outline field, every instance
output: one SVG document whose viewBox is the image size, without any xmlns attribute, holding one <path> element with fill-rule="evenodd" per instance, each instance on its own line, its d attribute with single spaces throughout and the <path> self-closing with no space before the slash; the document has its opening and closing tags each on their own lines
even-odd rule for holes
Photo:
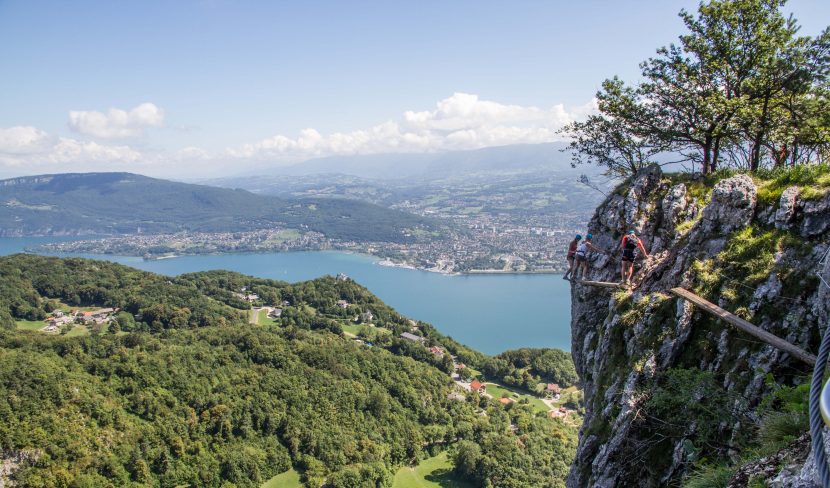
<svg viewBox="0 0 830 488">
<path fill-rule="evenodd" d="M 550 410 L 539 398 L 508 387 L 491 383 L 486 383 L 487 393 L 497 400 L 505 396 L 517 402 L 526 398 L 534 409 L 539 412 L 546 413 Z"/>
<path fill-rule="evenodd" d="M 87 335 L 89 334 L 89 329 L 85 325 L 75 324 L 73 328 L 65 336 L 71 337 Z"/>
<path fill-rule="evenodd" d="M 341 324 L 343 331 L 357 336 L 364 328 L 377 331 L 379 333 L 390 333 L 390 330 L 380 327 L 371 327 L 367 325 L 361 324 Z"/>
<path fill-rule="evenodd" d="M 274 325 L 277 323 L 272 319 L 268 317 L 269 309 L 253 309 L 248 313 L 250 313 L 249 322 L 255 325 Z"/>
<path fill-rule="evenodd" d="M 45 321 L 41 320 L 37 321 L 19 320 L 15 322 L 18 330 L 25 330 L 38 331 L 47 325 Z M 89 330 L 86 326 L 78 324 L 73 324 L 73 328 L 66 335 L 70 337 L 86 335 L 89 334 Z"/>
<path fill-rule="evenodd" d="M 278 475 L 261 485 L 261 488 L 302 488 L 303 486 L 300 480 L 300 475 L 293 469 L 290 470 Z"/>
<path fill-rule="evenodd" d="M 473 487 L 469 483 L 459 480 L 451 473 L 452 465 L 446 453 L 442 453 L 437 456 L 427 459 L 414 468 L 404 467 L 397 472 L 392 485 L 393 488 L 469 488 Z"/>
<path fill-rule="evenodd" d="M 437 456 L 427 459 L 414 468 L 408 467 L 400 468 L 396 474 L 391 488 L 472 488 L 471 484 L 459 480 L 451 474 L 452 465 L 445 452 Z M 261 485 L 261 488 L 302 488 L 299 473 L 293 469 L 276 476 Z"/>
<path fill-rule="evenodd" d="M 269 244 L 280 244 L 290 240 L 298 239 L 301 235 L 299 231 L 295 229 L 284 229 L 277 232 L 269 239 L 264 243 Z"/>
<path fill-rule="evenodd" d="M 39 330 L 46 326 L 46 322 L 42 320 L 35 321 L 23 320 L 17 320 L 16 325 L 18 330 Z"/>
</svg>

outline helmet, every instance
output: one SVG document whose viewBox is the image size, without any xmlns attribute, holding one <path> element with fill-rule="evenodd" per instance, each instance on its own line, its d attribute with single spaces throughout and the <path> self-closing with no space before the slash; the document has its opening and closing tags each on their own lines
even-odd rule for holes
<svg viewBox="0 0 830 488">
<path fill-rule="evenodd" d="M 636 234 L 635 230 L 629 230 L 628 234 L 631 235 L 636 235 Z"/>
<path fill-rule="evenodd" d="M 586 236 L 587 239 L 592 239 L 592 234 L 590 233 L 589 232 Z"/>
<path fill-rule="evenodd" d="M 581 234 L 576 234 L 575 238 L 576 240 L 580 240 L 582 238 Z"/>
</svg>

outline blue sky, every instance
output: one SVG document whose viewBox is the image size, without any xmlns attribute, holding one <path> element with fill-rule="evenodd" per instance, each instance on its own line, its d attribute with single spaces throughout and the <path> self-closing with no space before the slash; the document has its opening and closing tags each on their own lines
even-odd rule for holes
<svg viewBox="0 0 830 488">
<path fill-rule="evenodd" d="M 638 62 L 650 56 L 656 48 L 674 41 L 683 29 L 677 14 L 681 8 L 695 9 L 696 1 L 518 1 L 512 2 L 468 1 L 371 2 L 357 1 L 258 2 L 248 1 L 95 1 L 61 2 L 0 0 L 0 131 L 0 174 L 25 174 L 49 170 L 128 169 L 158 174 L 188 171 L 192 167 L 279 163 L 339 153 L 462 149 L 515 142 L 542 142 L 563 122 L 584 115 L 601 80 L 616 74 L 629 80 L 636 79 Z M 815 34 L 830 21 L 830 1 L 794 0 L 785 7 L 801 21 L 804 34 Z"/>
</svg>

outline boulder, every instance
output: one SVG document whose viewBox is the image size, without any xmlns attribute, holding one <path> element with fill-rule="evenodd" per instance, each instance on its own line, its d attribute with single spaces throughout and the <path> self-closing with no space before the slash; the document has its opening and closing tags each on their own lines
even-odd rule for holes
<svg viewBox="0 0 830 488">
<path fill-rule="evenodd" d="M 780 198 L 779 203 L 779 207 L 775 214 L 774 220 L 776 228 L 783 230 L 789 229 L 789 228 L 794 220 L 799 206 L 798 195 L 800 191 L 799 187 L 794 186 L 785 189 Z"/>
<path fill-rule="evenodd" d="M 830 192 L 824 198 L 817 200 L 811 200 L 803 202 L 803 218 L 800 230 L 801 235 L 807 237 L 812 237 L 820 235 L 830 229 Z"/>
<path fill-rule="evenodd" d="M 757 189 L 751 178 L 743 173 L 717 183 L 713 190 L 710 204 L 704 209 L 702 219 L 704 234 L 727 234 L 743 227 L 750 223 L 754 215 L 757 198 Z"/>
</svg>

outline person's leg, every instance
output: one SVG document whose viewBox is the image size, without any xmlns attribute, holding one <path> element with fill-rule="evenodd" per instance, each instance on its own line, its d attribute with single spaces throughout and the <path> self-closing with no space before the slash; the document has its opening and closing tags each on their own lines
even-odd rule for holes
<svg viewBox="0 0 830 488">
<path fill-rule="evenodd" d="M 574 267 L 574 258 L 568 258 L 569 266 L 569 267 L 565 274 L 563 275 L 563 279 L 567 280 L 569 278 L 573 271 Z"/>
<path fill-rule="evenodd" d="M 633 277 L 634 265 L 634 263 L 633 262 L 629 262 L 628 265 L 628 273 L 627 282 L 629 282 L 630 283 Z"/>
<path fill-rule="evenodd" d="M 627 265 L 628 263 L 624 258 L 621 263 L 621 280 L 623 284 L 627 284 L 627 279 L 628 281 L 627 274 Z"/>
</svg>

